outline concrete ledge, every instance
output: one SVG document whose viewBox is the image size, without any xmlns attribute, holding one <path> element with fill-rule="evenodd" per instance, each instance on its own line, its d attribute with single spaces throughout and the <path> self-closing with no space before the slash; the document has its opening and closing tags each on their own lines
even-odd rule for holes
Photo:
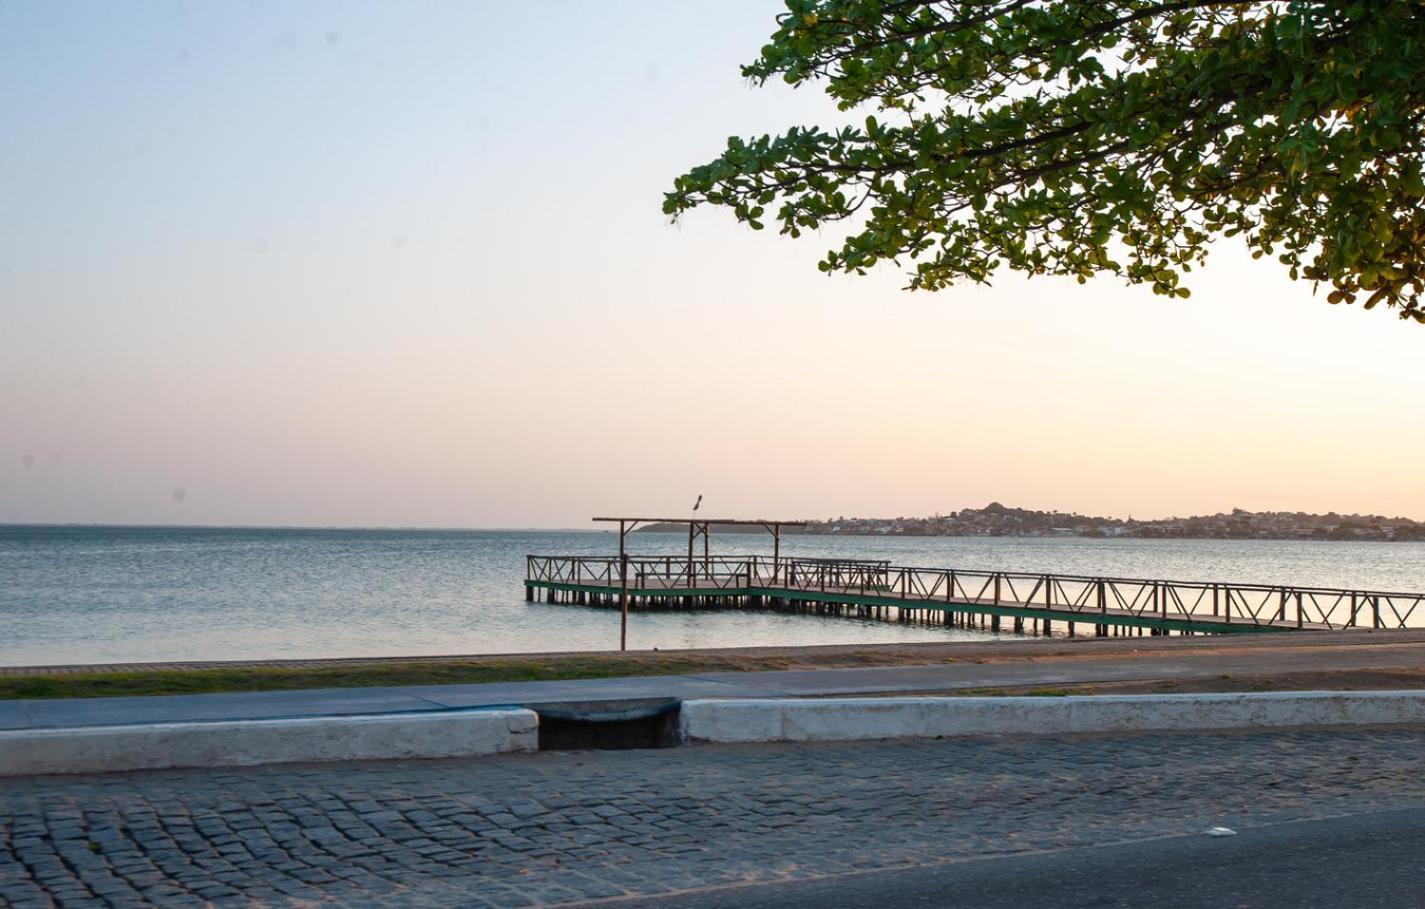
<svg viewBox="0 0 1425 909">
<path fill-rule="evenodd" d="M 935 697 L 837 698 L 730 700 L 687 700 L 681 705 L 680 730 L 685 742 L 749 742 L 816 741 L 1006 734 L 1062 734 L 1095 732 L 1275 728 L 1303 726 L 1425 724 L 1425 691 L 1382 691 L 1378 692 L 1283 692 L 1275 693 L 973 698 Z"/>
<path fill-rule="evenodd" d="M 285 719 L 174 723 L 29 730 L 0 731 L 0 776 L 103 772 L 151 769 L 258 765 L 270 763 L 458 757 L 538 750 L 538 716 L 530 709 L 496 708 L 458 711 Z"/>
</svg>

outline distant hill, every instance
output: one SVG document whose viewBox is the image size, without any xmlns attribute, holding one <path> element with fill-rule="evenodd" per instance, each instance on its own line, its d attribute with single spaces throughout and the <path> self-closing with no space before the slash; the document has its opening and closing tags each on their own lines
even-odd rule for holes
<svg viewBox="0 0 1425 909">
<path fill-rule="evenodd" d="M 1062 536 L 1127 538 L 1238 539 L 1286 539 L 1364 541 L 1425 541 L 1425 524 L 1408 518 L 1355 514 L 1288 512 L 1252 512 L 1241 509 L 1210 515 L 1141 520 L 1130 517 L 1125 519 L 1011 507 L 993 501 L 982 508 L 969 508 L 948 514 L 925 517 L 847 518 L 808 521 L 805 527 L 783 527 L 783 535 L 1020 536 Z M 712 534 L 762 534 L 766 532 L 760 525 L 711 524 Z M 638 532 L 661 532 L 687 534 L 687 524 L 659 523 L 638 528 Z"/>
<path fill-rule="evenodd" d="M 1230 539 L 1291 539 L 1400 541 L 1425 540 L 1425 524 L 1407 518 L 1354 514 L 1287 512 L 1252 512 L 1241 509 L 1210 515 L 1146 520 L 1124 519 L 1010 507 L 995 501 L 984 507 L 928 517 L 848 518 L 809 522 L 805 533 L 829 535 L 988 536 L 1051 536 Z"/>
</svg>

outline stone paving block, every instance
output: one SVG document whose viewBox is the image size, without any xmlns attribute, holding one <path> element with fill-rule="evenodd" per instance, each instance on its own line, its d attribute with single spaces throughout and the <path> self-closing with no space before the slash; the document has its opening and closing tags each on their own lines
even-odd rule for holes
<svg viewBox="0 0 1425 909">
<path fill-rule="evenodd" d="M 0 906 L 51 905 L 52 900 L 110 906 L 240 906 L 405 909 L 430 906 L 555 906 L 605 898 L 930 864 L 960 857 L 1197 831 L 1208 826 L 1274 822 L 1425 803 L 1425 780 L 1417 771 L 1425 730 L 1403 727 L 1377 730 L 983 739 L 700 747 L 687 749 L 384 763 L 0 780 Z"/>
</svg>

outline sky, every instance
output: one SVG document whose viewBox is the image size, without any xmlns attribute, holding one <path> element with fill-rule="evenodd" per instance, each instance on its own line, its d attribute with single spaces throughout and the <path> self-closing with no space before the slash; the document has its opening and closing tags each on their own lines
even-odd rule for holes
<svg viewBox="0 0 1425 909">
<path fill-rule="evenodd" d="M 1337 306 L 1225 239 L 1190 281 L 1192 299 L 1168 301 L 1107 276 L 1086 283 L 1004 274 L 992 286 L 910 294 L 894 265 L 865 278 L 823 275 L 814 267 L 834 235 L 788 239 L 739 227 L 725 210 L 696 211 L 672 225 L 659 208 L 674 176 L 717 155 L 729 134 L 754 135 L 844 117 L 816 90 L 750 86 L 738 73 L 773 31 L 776 0 L 648 2 L 63 2 L 0 0 L 0 522 L 584 528 L 595 513 L 684 514 L 700 493 L 710 517 L 918 516 L 990 503 L 1145 518 L 1245 508 L 1380 513 L 1425 519 L 1425 486 L 1416 477 L 1425 431 L 1415 392 L 1425 329 L 1385 313 Z"/>
</svg>

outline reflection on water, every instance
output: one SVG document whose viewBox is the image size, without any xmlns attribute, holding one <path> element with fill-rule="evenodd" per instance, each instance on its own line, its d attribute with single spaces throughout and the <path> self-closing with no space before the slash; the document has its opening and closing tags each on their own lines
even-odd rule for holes
<svg viewBox="0 0 1425 909">
<path fill-rule="evenodd" d="M 607 649 L 617 646 L 617 618 L 611 611 L 524 602 L 522 583 L 526 553 L 611 555 L 617 547 L 616 533 L 552 532 L 0 527 L 0 664 L 401 654 L 480 653 Z M 786 537 L 784 555 L 881 558 L 896 564 L 1193 580 L 1221 580 L 1406 591 L 1425 590 L 1425 544 L 976 538 Z M 973 632 L 783 614 L 681 612 L 636 614 L 631 621 L 631 647 L 661 648 L 984 639 Z M 728 535 L 712 538 L 715 553 L 771 553 L 766 535 Z M 686 549 L 685 536 L 635 533 L 635 551 L 675 554 Z"/>
</svg>

